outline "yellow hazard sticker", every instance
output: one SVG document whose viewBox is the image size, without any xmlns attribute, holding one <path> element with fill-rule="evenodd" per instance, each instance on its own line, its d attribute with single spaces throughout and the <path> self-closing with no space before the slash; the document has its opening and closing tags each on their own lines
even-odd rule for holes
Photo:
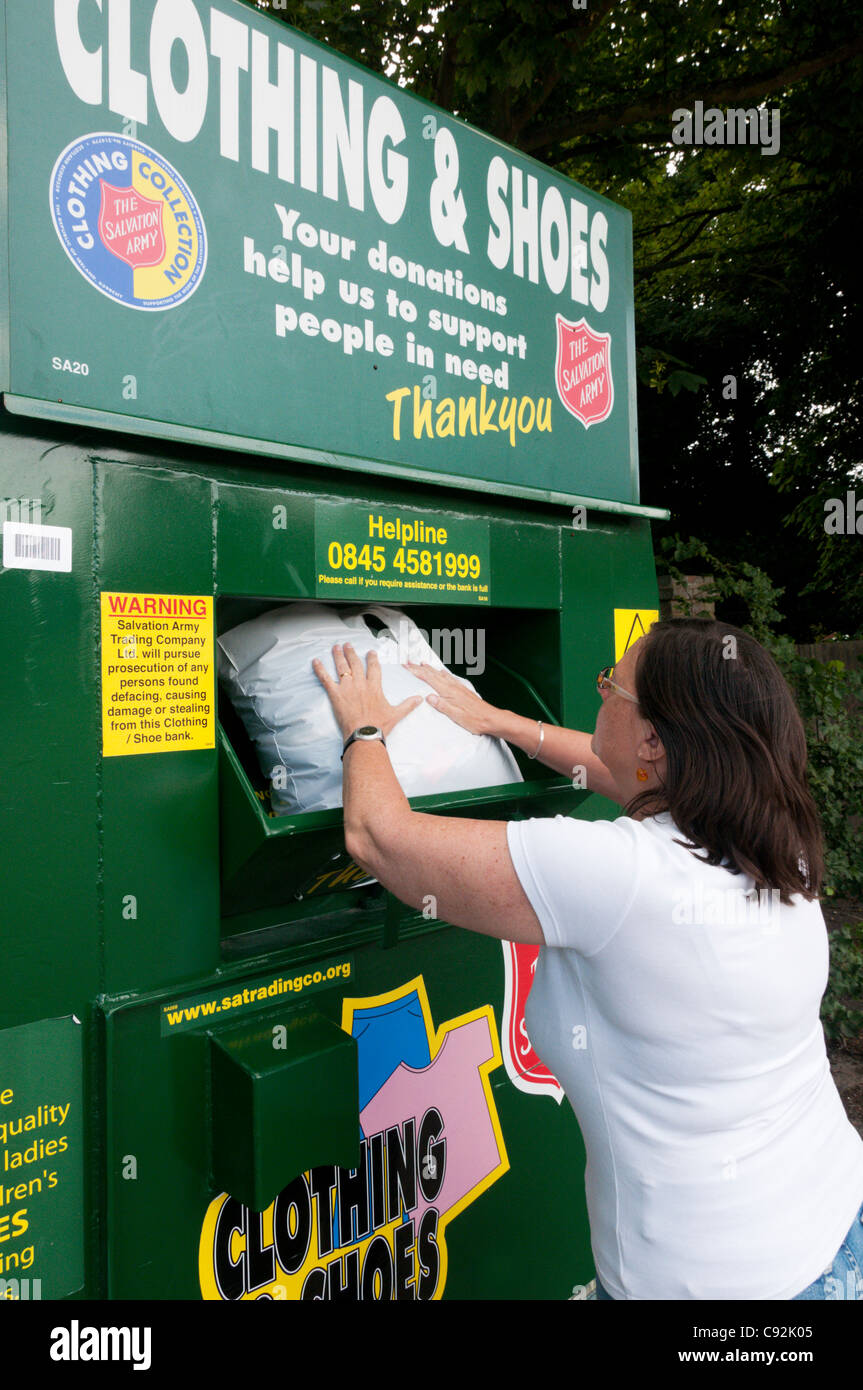
<svg viewBox="0 0 863 1390">
<path fill-rule="evenodd" d="M 215 724 L 213 596 L 102 592 L 101 597 L 101 655 L 103 754 L 109 756 L 215 748 Z"/>
<path fill-rule="evenodd" d="M 615 662 L 619 661 L 626 651 L 640 638 L 645 635 L 653 623 L 659 620 L 659 610 L 642 609 L 638 610 L 620 609 L 614 609 Z"/>
</svg>

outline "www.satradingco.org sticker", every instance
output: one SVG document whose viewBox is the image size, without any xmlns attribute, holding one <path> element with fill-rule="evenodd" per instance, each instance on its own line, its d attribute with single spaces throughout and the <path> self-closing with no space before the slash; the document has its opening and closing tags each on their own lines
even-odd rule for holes
<svg viewBox="0 0 863 1390">
<path fill-rule="evenodd" d="M 87 135 L 70 144 L 59 157 L 52 173 L 50 193 L 51 213 L 60 241 L 73 264 L 96 289 L 117 302 L 136 309 L 155 311 L 176 307 L 193 293 L 205 272 L 208 242 L 201 212 L 188 186 L 173 166 L 153 149 L 130 137 L 105 132 Z"/>
<path fill-rule="evenodd" d="M 220 989 L 215 989 L 164 1005 L 161 1009 L 161 1037 L 199 1027 L 215 1016 L 231 1012 L 233 1017 L 254 1012 L 273 1002 L 287 1002 L 293 997 L 331 987 L 352 979 L 354 971 L 353 957 L 345 957 L 326 966 L 299 968 L 292 974 L 259 977 L 254 980 L 230 985 L 226 982 Z M 231 993 L 224 992 L 231 987 Z"/>
</svg>

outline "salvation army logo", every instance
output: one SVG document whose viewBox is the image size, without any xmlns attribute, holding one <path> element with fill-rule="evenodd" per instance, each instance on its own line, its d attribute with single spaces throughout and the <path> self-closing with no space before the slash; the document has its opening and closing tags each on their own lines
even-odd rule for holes
<svg viewBox="0 0 863 1390">
<path fill-rule="evenodd" d="M 103 243 L 116 256 L 134 268 L 160 265 L 165 258 L 166 246 L 163 222 L 163 205 L 153 200 L 145 198 L 128 187 L 117 187 L 101 181 L 102 200 L 99 219 L 99 234 Z"/>
<path fill-rule="evenodd" d="M 538 961 L 539 947 L 525 943 L 518 943 L 502 940 L 505 982 L 502 1030 L 501 1034 L 502 1054 L 507 1073 L 513 1085 L 524 1093 L 550 1095 L 560 1104 L 564 1096 L 563 1088 L 535 1051 L 528 1035 L 525 1016 L 526 1003 L 531 990 Z"/>
<path fill-rule="evenodd" d="M 75 141 L 62 152 L 52 172 L 50 194 L 51 212 L 57 234 L 69 258 L 85 278 L 102 293 L 121 304 L 140 310 L 158 311 L 176 307 L 193 293 L 203 277 L 207 258 L 206 234 L 202 214 L 187 184 L 171 164 L 151 148 L 127 136 L 97 132 Z"/>
<path fill-rule="evenodd" d="M 611 414 L 614 398 L 610 353 L 611 334 L 592 331 L 583 317 L 576 323 L 569 323 L 559 313 L 556 317 L 557 332 L 556 385 L 559 397 L 564 406 L 587 428 L 606 419 Z"/>
</svg>

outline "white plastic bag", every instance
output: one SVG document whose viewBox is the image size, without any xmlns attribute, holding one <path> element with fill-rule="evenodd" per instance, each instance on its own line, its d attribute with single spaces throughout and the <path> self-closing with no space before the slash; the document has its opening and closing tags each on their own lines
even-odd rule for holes
<svg viewBox="0 0 863 1390">
<path fill-rule="evenodd" d="M 274 812 L 285 814 L 338 807 L 342 801 L 342 739 L 329 698 L 311 667 L 316 656 L 335 679 L 332 646 L 350 641 L 365 666 L 370 650 L 378 652 L 384 695 L 393 706 L 414 694 L 428 695 L 431 687 L 400 665 L 405 659 L 444 668 L 411 619 L 398 610 L 378 605 L 341 610 L 319 603 L 300 602 L 279 607 L 238 626 L 218 639 L 219 675 L 256 749 L 262 773 L 272 781 L 271 798 Z M 515 759 L 504 743 L 489 736 L 470 734 L 425 701 L 395 726 L 387 737 L 387 747 L 396 776 L 408 797 L 523 781 Z M 376 637 L 362 616 L 369 613 L 388 625 Z M 470 681 L 457 677 L 471 690 Z"/>
</svg>

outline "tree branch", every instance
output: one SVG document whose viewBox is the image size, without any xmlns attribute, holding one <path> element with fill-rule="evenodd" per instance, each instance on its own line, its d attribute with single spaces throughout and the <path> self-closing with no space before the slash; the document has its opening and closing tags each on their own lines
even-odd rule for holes
<svg viewBox="0 0 863 1390">
<path fill-rule="evenodd" d="M 458 36 L 450 32 L 445 39 L 435 86 L 435 90 L 432 98 L 434 102 L 445 110 L 451 109 L 454 96 L 457 61 Z"/>
<path fill-rule="evenodd" d="M 775 70 L 720 83 L 696 92 L 678 92 L 615 108 L 594 108 L 574 116 L 568 122 L 544 126 L 522 141 L 520 146 L 527 154 L 582 135 L 599 133 L 668 115 L 677 109 L 691 107 L 693 100 L 700 100 L 706 105 L 762 97 L 785 88 L 800 80 L 845 62 L 863 53 L 863 32 L 851 41 L 828 53 Z"/>
<path fill-rule="evenodd" d="M 507 130 L 501 133 L 501 138 L 507 143 L 515 145 L 522 130 L 544 105 L 561 79 L 559 67 L 555 66 L 550 70 L 545 79 L 539 96 L 527 106 L 521 109 L 517 115 L 510 120 Z"/>
<path fill-rule="evenodd" d="M 676 226 L 680 223 L 702 215 L 708 214 L 708 220 L 714 216 L 727 212 L 738 210 L 744 205 L 741 201 L 731 204 L 712 209 L 697 208 L 687 213 L 683 213 L 669 221 L 633 232 L 633 240 L 646 236 L 651 236 L 663 229 Z"/>
<path fill-rule="evenodd" d="M 571 56 L 577 54 L 586 44 L 611 11 L 617 4 L 617 0 L 601 0 L 598 4 L 592 9 L 586 22 L 579 25 L 567 43 Z"/>
<path fill-rule="evenodd" d="M 710 222 L 714 220 L 715 213 L 708 213 L 701 221 L 695 230 L 683 238 L 679 238 L 659 260 L 653 263 L 649 270 L 655 272 L 663 268 L 672 256 L 682 252 L 695 241 Z"/>
<path fill-rule="evenodd" d="M 547 75 L 539 96 L 523 106 L 514 116 L 507 131 L 501 137 L 509 143 L 515 144 L 524 127 L 532 120 L 543 107 L 560 80 L 562 75 L 559 67 L 556 63 Z M 578 24 L 574 30 L 567 30 L 569 37 L 561 42 L 567 51 L 570 60 L 582 49 L 618 2 L 618 0 L 602 0 L 584 21 Z"/>
<path fill-rule="evenodd" d="M 665 257 L 651 265 L 635 266 L 635 285 L 660 272 L 687 266 L 695 261 L 709 259 L 714 260 L 721 257 L 726 264 L 731 262 L 740 263 L 740 257 L 736 248 L 725 246 L 721 252 L 717 250 L 712 251 L 694 252 L 676 261 L 668 262 Z M 770 252 L 775 259 L 777 244 L 774 240 L 743 247 L 742 252 L 747 258 L 762 251 Z M 756 272 L 747 267 L 746 273 L 749 277 Z"/>
</svg>

